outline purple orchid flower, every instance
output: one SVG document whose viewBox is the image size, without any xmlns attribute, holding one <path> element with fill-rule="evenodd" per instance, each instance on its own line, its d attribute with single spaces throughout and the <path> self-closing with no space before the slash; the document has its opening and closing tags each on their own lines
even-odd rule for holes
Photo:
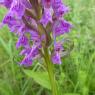
<svg viewBox="0 0 95 95">
<path fill-rule="evenodd" d="M 49 8 L 44 8 L 44 12 L 42 17 L 40 21 L 43 25 L 45 28 L 46 26 L 49 22 L 52 22 L 52 12 L 51 8 L 47 9 Z"/>
<path fill-rule="evenodd" d="M 11 5 L 10 11 L 14 14 L 15 14 L 17 18 L 21 18 L 24 14 L 25 10 L 25 6 L 23 5 L 22 0 L 13 0 L 12 4 Z"/>
<path fill-rule="evenodd" d="M 72 27 L 72 26 L 68 21 L 64 20 L 64 16 L 69 10 L 69 8 L 62 3 L 62 0 L 0 0 L 0 5 L 2 5 L 6 7 L 8 11 L 3 20 L 2 23 L 4 25 L 6 24 L 9 28 L 11 32 L 15 33 L 18 38 L 18 40 L 16 44 L 16 47 L 17 49 L 21 47 L 23 48 L 20 53 L 21 56 L 25 56 L 21 63 L 19 64 L 26 66 L 31 66 L 34 60 L 41 58 L 45 58 L 43 56 L 43 49 L 48 48 L 48 50 L 50 46 L 54 47 L 51 53 L 50 49 L 49 51 L 49 55 L 50 53 L 52 63 L 57 64 L 61 64 L 61 58 L 60 53 L 64 50 L 63 45 L 63 44 L 61 41 L 57 42 L 56 39 L 56 37 L 58 37 L 68 32 L 69 32 Z M 38 16 L 37 14 L 39 14 L 39 18 Z"/>
<path fill-rule="evenodd" d="M 57 19 L 59 20 L 54 21 L 53 26 L 53 35 L 56 36 L 54 37 L 59 36 L 65 33 L 69 32 L 72 27 L 72 25 L 68 22 L 62 19 Z"/>
<path fill-rule="evenodd" d="M 69 8 L 63 4 L 61 0 L 54 0 L 53 5 L 52 3 L 52 7 L 54 11 L 55 16 L 58 18 L 60 17 L 69 11 Z"/>
<path fill-rule="evenodd" d="M 28 57 L 25 57 L 20 64 L 21 65 L 27 66 L 27 67 L 32 65 L 32 59 Z"/>
<path fill-rule="evenodd" d="M 25 35 L 21 35 L 23 36 L 20 36 L 16 44 L 16 48 L 18 48 L 22 46 L 24 47 L 28 47 L 29 46 L 28 39 Z"/>
<path fill-rule="evenodd" d="M 53 63 L 57 64 L 61 64 L 61 58 L 60 53 L 64 50 L 63 45 L 63 43 L 61 42 L 57 42 L 54 44 L 54 48 L 51 58 Z"/>
</svg>

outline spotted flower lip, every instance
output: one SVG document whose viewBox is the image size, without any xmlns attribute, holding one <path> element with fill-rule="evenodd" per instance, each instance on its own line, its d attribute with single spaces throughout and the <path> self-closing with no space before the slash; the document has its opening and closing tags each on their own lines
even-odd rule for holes
<svg viewBox="0 0 95 95">
<path fill-rule="evenodd" d="M 16 48 L 18 48 L 22 46 L 24 47 L 28 47 L 29 46 L 28 39 L 25 35 L 21 35 L 23 36 L 20 36 L 16 44 Z"/>
<path fill-rule="evenodd" d="M 68 12 L 69 12 L 69 8 L 61 1 L 63 0 L 0 0 L 0 5 L 2 5 L 6 7 L 8 11 L 3 20 L 2 19 L 2 23 L 0 26 L 2 25 L 6 25 L 9 27 L 10 31 L 16 35 L 18 39 L 16 43 L 16 48 L 19 49 L 19 48 L 21 49 L 20 56 L 24 56 L 23 60 L 20 63 L 20 65 L 29 66 L 31 66 L 34 60 L 36 60 L 44 57 L 43 50 L 43 49 L 48 48 L 52 46 L 52 53 L 51 50 L 48 51 L 51 57 L 51 59 L 52 63 L 56 64 L 60 64 L 62 63 L 61 60 L 62 56 L 59 54 L 64 50 L 63 45 L 63 43 L 59 40 L 60 41 L 56 41 L 56 38 L 66 33 L 70 32 L 71 28 L 72 28 L 72 24 L 64 19 L 64 15 Z"/>
<path fill-rule="evenodd" d="M 61 64 L 62 62 L 61 61 L 61 57 L 60 53 L 63 52 L 64 48 L 63 47 L 63 42 L 56 42 L 54 45 L 54 47 L 51 57 L 52 62 L 55 64 Z"/>
<path fill-rule="evenodd" d="M 13 25 L 13 23 L 11 22 L 16 21 L 14 17 L 13 17 L 11 13 L 9 13 L 4 17 L 3 22 L 4 24 L 8 24 L 8 25 L 12 23 Z"/>
<path fill-rule="evenodd" d="M 52 22 L 52 12 L 51 8 L 44 8 L 44 12 L 42 17 L 40 21 L 43 25 L 45 28 L 46 26 L 48 23 L 48 22 Z"/>
<path fill-rule="evenodd" d="M 67 32 L 69 32 L 72 27 L 72 25 L 68 22 L 67 21 L 62 19 L 57 19 L 59 20 L 54 21 L 53 28 L 53 35 L 56 37 L 61 35 Z"/>
<path fill-rule="evenodd" d="M 61 0 L 54 0 L 53 4 L 52 5 L 54 12 L 55 15 L 58 19 L 60 17 L 69 11 L 69 8 L 63 4 Z"/>
<path fill-rule="evenodd" d="M 59 52 L 60 52 L 65 49 L 63 47 L 63 42 L 56 42 L 54 45 L 54 51 Z"/>
<path fill-rule="evenodd" d="M 17 18 L 21 18 L 24 14 L 25 10 L 25 6 L 23 4 L 21 0 L 13 0 L 13 1 L 10 8 L 11 12 L 13 12 L 13 14 L 15 14 Z"/>
<path fill-rule="evenodd" d="M 51 59 L 54 64 L 61 64 L 61 58 L 59 53 L 58 52 L 54 52 L 52 55 L 52 59 Z"/>
</svg>

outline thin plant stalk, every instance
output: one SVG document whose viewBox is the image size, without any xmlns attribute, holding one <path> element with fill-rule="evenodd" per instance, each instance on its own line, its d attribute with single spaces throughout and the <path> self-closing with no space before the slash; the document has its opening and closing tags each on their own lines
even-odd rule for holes
<svg viewBox="0 0 95 95">
<path fill-rule="evenodd" d="M 54 71 L 53 72 L 54 68 L 53 65 L 50 59 L 49 53 L 47 48 L 44 49 L 45 55 L 45 59 L 44 57 L 46 64 L 48 73 L 50 81 L 52 91 L 52 95 L 58 95 L 58 92 L 55 78 Z"/>
</svg>

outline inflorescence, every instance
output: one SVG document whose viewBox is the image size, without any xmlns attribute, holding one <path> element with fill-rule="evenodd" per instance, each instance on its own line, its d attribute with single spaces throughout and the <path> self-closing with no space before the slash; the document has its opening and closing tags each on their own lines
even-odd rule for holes
<svg viewBox="0 0 95 95">
<path fill-rule="evenodd" d="M 64 34 L 65 33 L 69 32 L 72 27 L 72 26 L 68 21 L 64 20 L 64 16 L 69 10 L 69 8 L 63 4 L 61 0 L 0 0 L 0 5 L 4 5 L 8 10 L 8 11 L 4 18 L 2 22 L 2 25 L 6 25 L 9 27 L 10 31 L 16 34 L 18 38 L 18 40 L 16 44 L 16 49 L 20 48 L 22 49 L 20 53 L 20 55 L 24 55 L 24 59 L 20 62 L 21 65 L 30 66 L 31 66 L 34 60 L 43 57 L 43 49 L 48 48 L 51 46 L 53 47 L 52 50 L 49 51 L 49 55 L 50 53 L 52 63 L 57 64 L 61 64 L 61 58 L 60 51 L 61 53 L 64 49 L 62 45 L 64 44 L 60 41 L 57 41 L 56 38 Z"/>
</svg>

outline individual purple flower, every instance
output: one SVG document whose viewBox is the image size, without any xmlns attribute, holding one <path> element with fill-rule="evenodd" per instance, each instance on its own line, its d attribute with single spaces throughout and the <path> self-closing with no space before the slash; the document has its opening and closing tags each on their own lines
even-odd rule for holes
<svg viewBox="0 0 95 95">
<path fill-rule="evenodd" d="M 24 15 L 25 11 L 25 7 L 22 3 L 22 0 L 13 0 L 10 10 L 14 15 L 16 15 L 17 18 L 20 18 Z"/>
<path fill-rule="evenodd" d="M 26 56 L 27 57 L 23 57 L 25 58 L 20 62 L 20 66 L 21 65 L 27 66 L 27 67 L 32 65 L 32 59 L 31 58 Z"/>
<path fill-rule="evenodd" d="M 54 45 L 54 50 L 53 50 L 51 58 L 53 63 L 56 64 L 61 64 L 61 58 L 60 53 L 64 50 L 63 46 L 63 42 L 56 42 Z"/>
<path fill-rule="evenodd" d="M 13 16 L 11 12 L 8 12 L 6 16 L 4 18 L 2 22 L 3 26 L 5 24 L 7 24 L 11 31 L 12 32 L 16 31 L 14 32 L 19 31 L 23 31 L 21 30 L 24 26 L 24 25 L 22 21 L 23 20 L 19 20 L 14 17 L 14 14 Z"/>
<path fill-rule="evenodd" d="M 46 26 L 49 22 L 52 22 L 52 9 L 51 8 L 47 9 L 49 8 L 44 8 L 44 12 L 42 17 L 40 21 L 43 25 L 45 28 Z"/>
<path fill-rule="evenodd" d="M 21 35 L 18 40 L 16 44 L 16 48 L 18 48 L 22 46 L 23 47 L 28 47 L 29 45 L 28 39 L 25 35 Z"/>
<path fill-rule="evenodd" d="M 54 37 L 59 36 L 65 33 L 69 32 L 72 27 L 72 25 L 68 22 L 62 19 L 57 19 L 59 20 L 54 21 L 53 26 L 53 36 L 56 36 Z"/>
<path fill-rule="evenodd" d="M 3 22 L 3 24 L 11 25 L 12 24 L 15 22 L 16 22 L 16 20 L 11 13 L 6 13 L 8 14 L 4 17 Z"/>
<path fill-rule="evenodd" d="M 61 58 L 59 53 L 58 52 L 54 52 L 51 57 L 52 62 L 55 64 L 61 64 Z"/>
<path fill-rule="evenodd" d="M 32 58 L 32 60 L 36 59 L 40 57 L 40 51 L 39 53 L 40 46 L 39 45 L 37 46 L 38 45 L 33 45 L 30 52 L 28 56 L 31 58 Z"/>
<path fill-rule="evenodd" d="M 54 50 L 55 52 L 59 52 L 59 53 L 63 51 L 64 50 L 63 46 L 63 42 L 62 41 L 60 42 L 56 42 L 54 45 Z"/>
<path fill-rule="evenodd" d="M 55 16 L 59 18 L 60 17 L 64 14 L 68 12 L 69 8 L 63 4 L 61 0 L 54 0 L 53 4 L 52 5 L 54 12 Z"/>
</svg>

